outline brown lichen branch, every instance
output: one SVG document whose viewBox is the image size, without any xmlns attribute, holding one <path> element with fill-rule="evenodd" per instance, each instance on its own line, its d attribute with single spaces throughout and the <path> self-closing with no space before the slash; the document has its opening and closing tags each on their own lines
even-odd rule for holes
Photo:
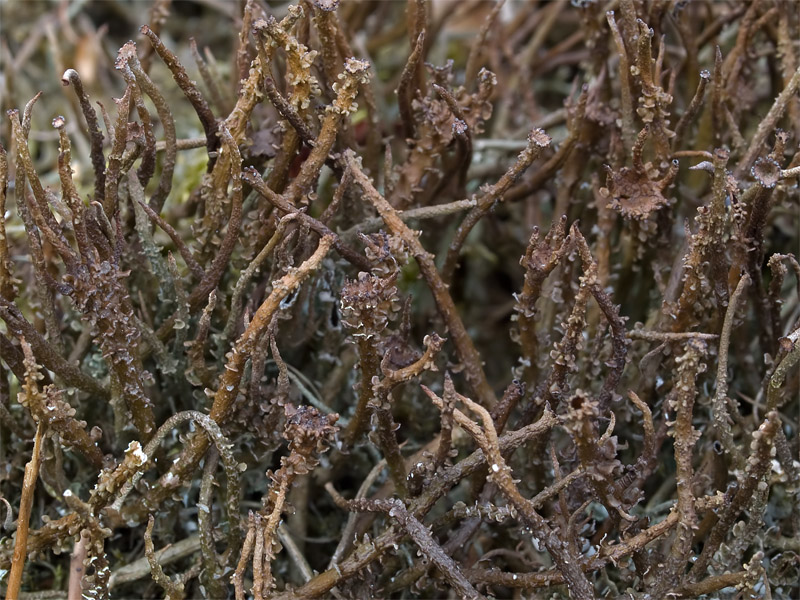
<svg viewBox="0 0 800 600">
<path fill-rule="evenodd" d="M 17 291 L 14 282 L 12 272 L 12 264 L 9 260 L 9 256 L 5 213 L 6 215 L 6 206 L 8 179 L 8 159 L 6 151 L 2 144 L 0 144 L 0 295 L 8 300 L 12 300 Z"/>
<path fill-rule="evenodd" d="M 296 208 L 287 201 L 285 197 L 274 192 L 254 169 L 248 168 L 243 171 L 242 179 L 252 187 L 284 214 L 294 214 L 320 236 L 329 236 L 333 241 L 333 248 L 346 260 L 363 271 L 371 271 L 372 265 L 359 253 L 343 242 L 339 236 L 318 220 Z"/>
<path fill-rule="evenodd" d="M 488 16 L 483 22 L 471 49 L 467 59 L 464 75 L 464 83 L 467 88 L 471 87 L 476 80 L 479 71 L 482 58 L 482 54 L 486 49 L 486 40 L 490 30 L 493 27 L 505 4 L 505 0 L 498 0 Z"/>
<path fill-rule="evenodd" d="M 91 144 L 91 159 L 95 176 L 95 193 L 94 200 L 102 204 L 104 200 L 106 167 L 103 149 L 103 135 L 100 129 L 96 111 L 89 100 L 78 72 L 74 69 L 67 69 L 62 76 L 62 85 L 67 86 L 71 84 L 75 91 L 88 128 Z"/>
<path fill-rule="evenodd" d="M 424 338 L 425 351 L 422 357 L 410 365 L 394 370 L 389 365 L 391 358 L 391 349 L 385 356 L 380 365 L 383 378 L 376 376 L 372 379 L 371 392 L 369 403 L 377 422 L 377 435 L 380 447 L 385 457 L 397 491 L 401 498 L 406 498 L 408 494 L 407 472 L 395 432 L 399 427 L 392 417 L 391 393 L 394 388 L 418 376 L 425 370 L 436 370 L 433 360 L 440 350 L 445 340 L 434 333 Z"/>
<path fill-rule="evenodd" d="M 290 184 L 284 194 L 284 198 L 292 205 L 297 205 L 301 196 L 309 192 L 334 144 L 344 118 L 358 109 L 355 100 L 360 85 L 366 85 L 369 80 L 369 63 L 355 58 L 348 58 L 345 63 L 344 70 L 339 76 L 340 80 L 336 85 L 337 96 L 333 103 L 328 106 L 320 128 L 320 132 L 308 157 L 302 164 L 300 172 Z"/>
<path fill-rule="evenodd" d="M 463 363 L 467 380 L 480 402 L 491 408 L 497 403 L 496 397 L 486 378 L 483 368 L 481 358 L 466 330 L 451 296 L 435 265 L 432 255 L 425 250 L 418 238 L 400 218 L 397 212 L 375 188 L 369 178 L 365 175 L 352 151 L 346 151 L 344 160 L 353 173 L 355 182 L 360 186 L 369 202 L 376 208 L 391 232 L 405 242 L 416 261 L 433 295 L 439 311 L 447 326 L 459 357 Z"/>
<path fill-rule="evenodd" d="M 325 488 L 339 507 L 346 510 L 356 512 L 380 512 L 385 514 L 396 523 L 414 542 L 421 553 L 438 569 L 460 598 L 478 599 L 485 598 L 470 583 L 463 575 L 457 563 L 445 553 L 426 526 L 413 516 L 400 499 L 362 499 L 346 500 L 336 491 L 332 484 L 328 483 Z"/>
<path fill-rule="evenodd" d="M 12 303 L 0 298 L 0 316 L 6 323 L 9 333 L 19 337 L 24 337 L 30 345 L 37 360 L 47 369 L 54 372 L 68 385 L 87 392 L 103 399 L 109 399 L 110 391 L 94 378 L 84 373 L 75 365 L 64 359 L 24 316 L 18 308 Z"/>
<path fill-rule="evenodd" d="M 153 210 L 147 203 L 142 200 L 144 194 L 139 194 L 137 190 L 142 189 L 137 179 L 136 182 L 129 171 L 129 187 L 133 201 L 138 203 L 153 223 L 161 228 L 170 238 L 175 244 L 185 263 L 195 278 L 202 282 L 205 275 L 205 271 L 199 264 L 192 254 L 192 252 L 175 229 Z"/>
<path fill-rule="evenodd" d="M 17 521 L 17 527 L 13 555 L 6 588 L 6 600 L 16 600 L 19 595 L 27 552 L 28 531 L 36 484 L 38 477 L 41 455 L 41 446 L 45 428 L 44 423 L 40 422 L 37 427 L 31 460 L 26 464 Z M 26 391 L 26 387 L 31 384 L 27 382 L 23 388 L 24 393 L 34 393 L 33 390 Z"/>
<path fill-rule="evenodd" d="M 399 85 L 396 91 L 398 99 L 398 106 L 404 129 L 404 134 L 406 139 L 411 140 L 415 139 L 416 129 L 416 124 L 412 107 L 412 103 L 414 98 L 415 89 L 414 85 L 419 81 L 418 76 L 419 67 L 422 60 L 425 37 L 425 32 L 421 31 L 418 35 L 408 59 L 401 74 Z M 424 94 L 424 89 L 419 91 Z"/>
<path fill-rule="evenodd" d="M 212 170 L 215 160 L 215 154 L 220 142 L 217 136 L 217 122 L 211 109 L 194 82 L 189 79 L 185 69 L 174 53 L 167 48 L 155 32 L 148 25 L 141 26 L 140 32 L 148 37 L 152 46 L 170 70 L 176 83 L 189 101 L 200 119 L 206 138 L 206 146 L 209 157 L 208 171 Z"/>
<path fill-rule="evenodd" d="M 21 344 L 25 358 L 26 377 L 22 394 L 18 401 L 29 410 L 35 423 L 42 426 L 49 432 L 57 433 L 66 445 L 78 451 L 97 468 L 101 468 L 103 464 L 103 454 L 86 430 L 86 422 L 75 419 L 76 410 L 63 399 L 63 393 L 52 384 L 39 389 L 38 381 L 44 378 L 35 359 L 30 345 L 22 337 Z"/>
<path fill-rule="evenodd" d="M 538 371 L 539 345 L 535 319 L 537 312 L 536 304 L 541 294 L 544 282 L 561 262 L 571 246 L 571 239 L 566 233 L 567 215 L 563 215 L 560 219 L 552 224 L 550 229 L 543 240 L 538 227 L 534 227 L 524 255 L 520 258 L 520 264 L 525 270 L 523 287 L 515 305 L 516 319 L 518 325 L 519 341 L 522 351 L 521 361 L 523 369 L 523 378 L 528 384 L 536 381 Z"/>
<path fill-rule="evenodd" d="M 452 171 L 457 175 L 457 190 L 460 195 L 466 182 L 467 170 L 472 162 L 473 142 L 473 133 L 458 102 L 452 92 L 445 87 L 432 83 L 432 87 L 445 102 L 453 115 L 454 119 L 451 129 L 457 144 L 457 152 L 454 158 Z M 487 72 L 481 71 L 481 80 L 492 76 Z"/>
<path fill-rule="evenodd" d="M 612 399 L 623 373 L 626 363 L 628 341 L 626 337 L 627 332 L 625 326 L 626 317 L 621 316 L 618 307 L 614 305 L 608 293 L 604 290 L 596 276 L 597 270 L 597 264 L 592 256 L 587 242 L 576 226 L 573 225 L 570 235 L 575 241 L 586 273 L 586 279 L 589 290 L 608 323 L 611 332 L 612 352 L 612 358 L 607 364 L 610 368 L 598 397 L 599 406 L 602 414 L 608 410 Z"/>
<path fill-rule="evenodd" d="M 622 562 L 624 558 L 644 549 L 648 544 L 670 532 L 678 521 L 678 514 L 673 509 L 665 519 L 626 540 L 622 543 L 602 545 L 596 555 L 586 560 L 581 561 L 580 567 L 586 574 L 601 569 L 610 564 L 616 565 Z M 566 578 L 560 569 L 553 568 L 543 572 L 514 573 L 501 571 L 495 569 L 489 570 L 473 568 L 466 571 L 466 575 L 473 583 L 501 585 L 514 588 L 533 589 L 566 583 Z"/>
<path fill-rule="evenodd" d="M 83 585 L 84 567 L 84 563 L 87 557 L 87 552 L 88 534 L 82 532 L 75 544 L 70 559 L 70 575 L 69 579 L 67 600 L 82 600 L 84 588 Z"/>
<path fill-rule="evenodd" d="M 226 357 L 225 369 L 213 398 L 210 416 L 216 423 L 221 423 L 228 419 L 232 404 L 238 394 L 246 363 L 255 349 L 257 340 L 263 335 L 285 298 L 296 291 L 306 278 L 317 268 L 333 245 L 333 239 L 326 236 L 321 238 L 316 251 L 303 263 L 298 267 L 290 269 L 285 276 L 273 283 L 272 291 L 253 315 L 249 324 Z M 148 500 L 157 503 L 170 494 L 175 487 L 197 464 L 207 449 L 210 442 L 206 436 L 197 436 L 187 448 L 169 472 L 162 477 L 159 486 Z"/>
<path fill-rule="evenodd" d="M 513 166 L 509 168 L 499 181 L 493 185 L 483 189 L 481 195 L 476 198 L 476 206 L 469 211 L 456 231 L 448 249 L 442 269 L 442 280 L 448 285 L 451 281 L 456 268 L 461 249 L 468 235 L 479 221 L 492 209 L 496 202 L 502 201 L 505 193 L 522 175 L 539 156 L 543 150 L 550 145 L 551 139 L 543 130 L 537 128 L 530 131 L 527 140 L 526 148 L 521 152 Z"/>
<path fill-rule="evenodd" d="M 272 562 L 279 547 L 276 535 L 283 511 L 287 492 L 297 476 L 309 474 L 319 463 L 319 455 L 327 451 L 333 441 L 338 429 L 334 424 L 338 419 L 338 414 L 322 415 L 314 407 L 304 406 L 295 407 L 288 403 L 285 407 L 286 419 L 284 438 L 289 441 L 289 455 L 281 458 L 281 467 L 275 473 L 267 472 L 273 484 L 264 500 L 264 520 L 263 527 L 257 529 L 256 536 L 263 535 L 263 573 L 254 582 L 254 594 L 257 599 L 265 593 L 268 597 L 275 585 L 272 573 Z M 259 555 L 258 549 L 259 541 L 257 537 L 254 559 L 254 573 Z"/>
<path fill-rule="evenodd" d="M 695 380 L 703 365 L 701 361 L 706 351 L 706 343 L 700 340 L 694 339 L 687 342 L 685 353 L 676 358 L 678 373 L 675 387 L 670 398 L 670 410 L 674 412 L 675 418 L 673 430 L 678 502 L 676 506 L 678 515 L 675 538 L 663 570 L 658 575 L 655 591 L 660 594 L 682 578 L 691 553 L 694 531 L 698 522 L 695 507 L 695 498 L 692 486 L 694 472 L 692 464 L 693 449 L 699 434 L 693 427 L 694 404 L 697 393 Z"/>
<path fill-rule="evenodd" d="M 789 103 L 800 87 L 800 67 L 798 67 L 787 84 L 775 100 L 767 115 L 762 119 L 747 149 L 737 165 L 735 171 L 737 178 L 741 178 L 749 169 L 758 155 L 763 151 L 762 147 L 769 134 L 775 130 Z"/>
<path fill-rule="evenodd" d="M 404 534 L 390 529 L 367 543 L 361 545 L 344 560 L 315 577 L 311 581 L 290 593 L 274 595 L 277 600 L 288 600 L 292 598 L 311 598 L 318 597 L 327 593 L 341 582 L 355 575 L 379 558 L 397 543 Z M 435 503 L 459 482 L 486 466 L 487 458 L 482 450 L 477 450 L 469 456 L 446 470 L 438 477 L 432 480 L 419 496 L 408 505 L 409 512 L 419 518 L 428 513 Z M 528 442 L 548 434 L 557 422 L 555 414 L 548 408 L 539 420 L 520 429 L 508 433 L 499 438 L 499 450 L 504 453 L 511 452 Z M 456 410 L 455 415 L 458 421 L 472 422 L 462 413 Z"/>
<path fill-rule="evenodd" d="M 717 521 L 704 543 L 703 549 L 689 572 L 689 581 L 695 582 L 706 575 L 706 570 L 718 549 L 730 532 L 735 520 L 741 512 L 749 507 L 758 490 L 769 485 L 764 479 L 771 467 L 771 461 L 775 454 L 775 440 L 781 426 L 781 422 L 777 412 L 772 409 L 757 430 L 753 432 L 750 447 L 750 454 L 746 462 L 745 471 L 740 473 L 738 480 L 738 488 L 730 501 L 720 508 Z"/>
<path fill-rule="evenodd" d="M 165 154 L 158 186 L 150 199 L 149 203 L 156 212 L 160 211 L 171 190 L 177 152 L 175 122 L 169 106 L 163 95 L 143 69 L 136 55 L 136 47 L 133 42 L 129 42 L 120 49 L 115 66 L 121 71 L 126 65 L 132 72 L 140 89 L 149 96 L 155 106 L 164 131 L 166 146 Z"/>
<path fill-rule="evenodd" d="M 769 380 L 767 396 L 767 405 L 770 410 L 774 410 L 782 406 L 787 401 L 782 392 L 783 386 L 790 370 L 800 362 L 800 329 L 796 329 L 785 338 L 788 351 L 776 367 Z"/>
<path fill-rule="evenodd" d="M 713 409 L 715 429 L 725 450 L 738 466 L 742 469 L 744 459 L 734 443 L 731 427 L 731 417 L 727 409 L 728 400 L 727 396 L 728 390 L 728 363 L 730 339 L 734 320 L 740 299 L 745 289 L 750 283 L 750 276 L 744 273 L 731 296 L 725 316 L 719 342 L 718 357 L 718 366 L 716 378 L 716 390 L 713 400 Z"/>
<path fill-rule="evenodd" d="M 254 547 L 256 527 L 257 527 L 256 519 L 260 520 L 260 516 L 250 510 L 248 518 L 247 532 L 243 544 L 237 566 L 234 573 L 231 577 L 231 581 L 234 586 L 236 600 L 245 600 L 244 581 L 244 574 L 249 560 L 252 555 Z"/>
<path fill-rule="evenodd" d="M 720 337 L 718 334 L 714 334 L 701 332 L 665 332 L 651 331 L 639 329 L 628 330 L 626 334 L 630 339 L 635 340 L 660 341 L 680 341 L 695 338 L 703 340 L 714 340 Z"/>
<path fill-rule="evenodd" d="M 66 131 L 66 121 L 63 117 L 59 116 L 52 120 L 52 125 L 57 129 L 60 142 L 58 162 L 59 177 L 62 189 L 62 200 L 65 200 L 69 208 L 74 233 L 77 245 L 84 261 L 90 263 L 95 261 L 95 255 L 89 240 L 86 221 L 88 216 L 74 183 L 71 162 L 71 144 Z"/>
<path fill-rule="evenodd" d="M 398 213 L 399 217 L 405 222 L 416 220 L 434 219 L 440 217 L 447 216 L 473 208 L 477 205 L 475 199 L 465 199 L 437 205 L 419 207 L 402 211 Z M 356 238 L 360 233 L 366 233 L 377 230 L 384 224 L 382 217 L 374 217 L 366 219 L 341 233 L 341 237 L 345 243 L 352 239 Z"/>
<path fill-rule="evenodd" d="M 149 563 L 153 580 L 165 591 L 167 600 L 183 600 L 184 596 L 184 585 L 182 581 L 174 581 L 165 574 L 155 554 L 155 550 L 152 538 L 152 532 L 154 524 L 154 517 L 150 514 L 144 537 L 145 554 Z"/>
<path fill-rule="evenodd" d="M 529 500 L 522 495 L 514 482 L 511 471 L 502 454 L 493 421 L 488 411 L 478 404 L 463 396 L 458 397 L 469 409 L 480 417 L 483 425 L 482 430 L 477 424 L 460 422 L 484 452 L 490 465 L 488 478 L 497 485 L 501 492 L 520 514 L 523 519 L 541 541 L 564 576 L 573 598 L 580 599 L 594 599 L 593 587 L 579 567 L 579 550 L 567 540 L 560 537 L 547 521 L 538 513 Z"/>
<path fill-rule="evenodd" d="M 711 73 L 705 69 L 700 72 L 700 79 L 694 96 L 675 127 L 675 135 L 672 141 L 672 146 L 673 150 L 679 150 L 682 146 L 684 135 L 692 121 L 699 111 L 702 105 L 705 94 L 705 90 L 711 77 Z M 672 155 L 675 156 L 675 151 Z"/>
<path fill-rule="evenodd" d="M 619 56 L 619 80 L 621 88 L 622 118 L 622 134 L 626 148 L 632 148 L 634 143 L 635 135 L 635 131 L 633 101 L 630 78 L 630 64 L 624 40 L 615 19 L 615 14 L 613 10 L 606 13 L 608 22 Z M 627 34 L 632 37 L 633 32 L 628 31 Z"/>
</svg>

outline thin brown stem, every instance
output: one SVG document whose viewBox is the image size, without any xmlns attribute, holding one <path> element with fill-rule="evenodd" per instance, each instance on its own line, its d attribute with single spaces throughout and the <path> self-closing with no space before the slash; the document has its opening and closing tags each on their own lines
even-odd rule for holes
<svg viewBox="0 0 800 600">
<path fill-rule="evenodd" d="M 8 576 L 6 591 L 6 600 L 16 600 L 19 595 L 27 552 L 27 544 L 30 518 L 36 484 L 38 477 L 41 455 L 41 446 L 44 433 L 44 425 L 41 423 L 37 426 L 31 460 L 26 464 L 17 522 L 17 528 L 11 567 Z"/>
</svg>

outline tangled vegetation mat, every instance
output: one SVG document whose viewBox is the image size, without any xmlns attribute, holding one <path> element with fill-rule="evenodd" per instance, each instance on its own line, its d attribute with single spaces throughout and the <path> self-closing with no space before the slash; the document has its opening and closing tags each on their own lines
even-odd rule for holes
<svg viewBox="0 0 800 600">
<path fill-rule="evenodd" d="M 302 0 L 297 4 L 256 0 L 13 2 L 2 2 L 0 167 L 0 587 L 8 598 L 512 598 L 547 599 L 800 598 L 800 316 L 798 247 L 800 218 L 800 12 L 791 1 L 582 0 L 545 2 Z"/>
</svg>

